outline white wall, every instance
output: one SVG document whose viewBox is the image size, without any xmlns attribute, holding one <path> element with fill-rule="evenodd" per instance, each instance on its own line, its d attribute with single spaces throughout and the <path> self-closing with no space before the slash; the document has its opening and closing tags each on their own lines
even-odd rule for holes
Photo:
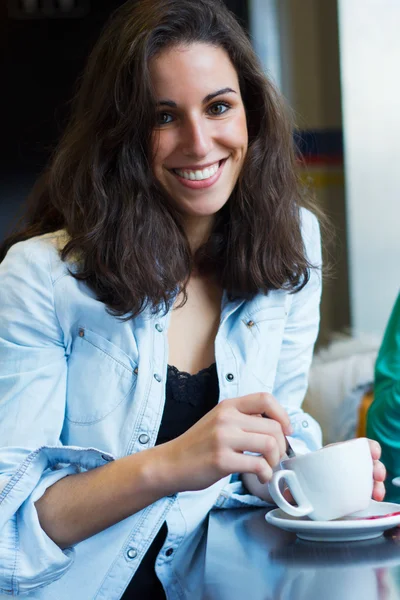
<svg viewBox="0 0 400 600">
<path fill-rule="evenodd" d="M 339 36 L 341 63 L 343 125 L 345 140 L 345 161 L 351 310 L 353 327 L 356 332 L 382 333 L 400 287 L 400 34 L 400 0 L 338 0 L 339 14 Z"/>
</svg>

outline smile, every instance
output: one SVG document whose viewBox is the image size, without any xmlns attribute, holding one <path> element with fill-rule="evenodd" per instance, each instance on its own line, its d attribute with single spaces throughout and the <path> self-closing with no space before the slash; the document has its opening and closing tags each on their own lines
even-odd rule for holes
<svg viewBox="0 0 400 600">
<path fill-rule="evenodd" d="M 194 180 L 198 181 L 207 179 L 216 173 L 219 167 L 219 162 L 217 162 L 202 170 L 188 170 L 174 169 L 175 173 L 176 173 L 181 177 L 188 180 Z"/>
<path fill-rule="evenodd" d="M 225 163 L 227 159 L 223 159 L 208 166 L 202 169 L 171 169 L 170 172 L 174 174 L 178 180 L 186 187 L 189 187 L 193 189 L 201 189 L 213 185 L 219 178 L 222 172 Z"/>
</svg>

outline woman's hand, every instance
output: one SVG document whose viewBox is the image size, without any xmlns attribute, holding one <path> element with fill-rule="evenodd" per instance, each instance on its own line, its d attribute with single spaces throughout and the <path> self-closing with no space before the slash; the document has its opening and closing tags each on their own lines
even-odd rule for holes
<svg viewBox="0 0 400 600">
<path fill-rule="evenodd" d="M 273 467 L 278 464 L 286 449 L 285 435 L 291 434 L 291 425 L 286 411 L 273 396 L 267 393 L 258 393 L 222 401 L 187 431 L 176 439 L 155 448 L 172 487 L 171 493 L 186 490 L 198 490 L 206 488 L 225 476 L 235 473 L 254 473 L 263 484 L 271 478 Z M 260 456 L 244 454 L 245 450 L 262 455 Z M 267 415 L 269 419 L 259 418 L 263 414 Z"/>
<path fill-rule="evenodd" d="M 373 471 L 374 484 L 372 496 L 376 501 L 382 501 L 385 495 L 385 489 L 384 482 L 386 475 L 386 471 L 385 467 L 381 461 L 380 463 L 381 452 L 381 448 L 378 442 L 374 440 L 369 439 L 368 441 L 369 443 L 374 466 Z"/>
</svg>

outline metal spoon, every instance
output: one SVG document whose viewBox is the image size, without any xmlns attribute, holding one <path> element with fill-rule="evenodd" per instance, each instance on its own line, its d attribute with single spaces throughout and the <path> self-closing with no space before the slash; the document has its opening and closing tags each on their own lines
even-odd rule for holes
<svg viewBox="0 0 400 600">
<path fill-rule="evenodd" d="M 286 445 L 286 453 L 288 457 L 288 458 L 292 458 L 296 457 L 296 454 L 291 445 L 287 437 L 285 435 Z M 269 417 L 264 412 L 261 416 L 268 419 Z M 399 480 L 399 484 L 397 485 L 400 485 L 400 477 Z"/>
</svg>

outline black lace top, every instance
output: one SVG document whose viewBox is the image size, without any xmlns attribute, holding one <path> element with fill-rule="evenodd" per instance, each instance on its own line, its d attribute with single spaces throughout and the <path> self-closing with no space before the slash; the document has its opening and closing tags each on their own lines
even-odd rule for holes
<svg viewBox="0 0 400 600">
<path fill-rule="evenodd" d="M 156 445 L 172 440 L 185 432 L 218 403 L 219 393 L 219 388 L 216 367 L 215 363 L 194 375 L 185 372 L 181 372 L 173 366 L 168 365 L 166 388 L 166 399 Z M 151 598 L 151 600 L 165 600 L 166 596 L 160 582 L 155 573 L 154 566 L 156 558 L 164 542 L 167 532 L 167 527 L 164 523 L 143 559 L 139 567 L 123 595 L 121 600 L 132 600 L 136 598 Z"/>
</svg>

